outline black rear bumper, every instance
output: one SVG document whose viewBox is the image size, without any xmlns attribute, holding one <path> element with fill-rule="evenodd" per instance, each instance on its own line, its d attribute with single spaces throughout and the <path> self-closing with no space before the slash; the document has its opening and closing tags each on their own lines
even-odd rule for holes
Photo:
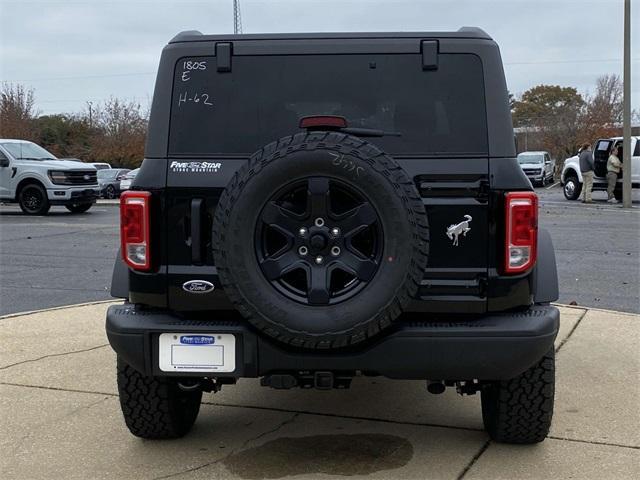
<svg viewBox="0 0 640 480">
<path fill-rule="evenodd" d="M 107 311 L 106 330 L 110 344 L 117 354 L 136 369 L 149 375 L 172 375 L 158 369 L 158 335 L 167 332 L 194 334 L 230 333 L 236 336 L 236 368 L 234 372 L 220 375 L 227 377 L 258 377 L 277 372 L 324 371 L 344 372 L 363 371 L 400 379 L 463 380 L 496 380 L 513 378 L 533 365 L 552 347 L 559 328 L 559 310 L 551 306 L 536 306 L 524 311 L 489 315 L 464 321 L 438 322 L 400 322 L 395 330 L 360 348 L 348 351 L 299 351 L 291 350 L 259 335 L 241 320 L 196 320 L 175 316 L 169 312 L 149 311 L 128 304 L 112 306 Z M 204 374 L 190 374 L 197 377 Z"/>
</svg>

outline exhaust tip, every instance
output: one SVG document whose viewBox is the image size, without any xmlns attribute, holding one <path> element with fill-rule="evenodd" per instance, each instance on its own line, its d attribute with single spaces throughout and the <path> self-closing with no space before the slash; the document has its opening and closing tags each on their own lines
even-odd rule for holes
<svg viewBox="0 0 640 480">
<path fill-rule="evenodd" d="M 427 383 L 427 389 L 429 393 L 434 394 L 443 394 L 446 388 L 445 384 L 441 381 L 434 381 L 428 380 Z"/>
</svg>

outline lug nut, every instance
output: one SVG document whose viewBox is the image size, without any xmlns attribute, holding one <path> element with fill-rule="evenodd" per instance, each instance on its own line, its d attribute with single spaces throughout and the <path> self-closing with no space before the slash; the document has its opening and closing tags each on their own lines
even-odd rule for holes
<svg viewBox="0 0 640 480">
<path fill-rule="evenodd" d="M 337 227 L 333 227 L 331 230 L 331 235 L 335 237 L 338 237 L 340 234 L 340 229 Z"/>
<path fill-rule="evenodd" d="M 315 219 L 315 222 L 314 222 L 317 227 L 321 227 L 324 226 L 325 222 L 323 218 L 319 217 Z"/>
<path fill-rule="evenodd" d="M 299 230 L 299 235 L 301 236 L 305 236 L 307 233 L 307 229 L 305 227 L 301 227 Z"/>
<path fill-rule="evenodd" d="M 301 246 L 298 251 L 301 256 L 306 256 L 308 253 L 308 248 L 305 246 Z"/>
<path fill-rule="evenodd" d="M 321 256 L 317 256 L 315 259 L 316 264 L 322 264 L 323 260 L 323 257 Z"/>
<path fill-rule="evenodd" d="M 337 246 L 333 246 L 331 249 L 331 253 L 333 256 L 337 256 L 340 255 L 341 251 L 341 249 Z"/>
</svg>

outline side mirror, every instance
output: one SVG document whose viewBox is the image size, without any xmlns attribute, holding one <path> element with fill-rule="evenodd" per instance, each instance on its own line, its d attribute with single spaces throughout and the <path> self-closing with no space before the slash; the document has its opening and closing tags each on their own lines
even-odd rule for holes
<svg viewBox="0 0 640 480">
<path fill-rule="evenodd" d="M 10 164 L 9 159 L 3 156 L 1 157 L 0 158 L 0 167 L 8 167 Z"/>
</svg>

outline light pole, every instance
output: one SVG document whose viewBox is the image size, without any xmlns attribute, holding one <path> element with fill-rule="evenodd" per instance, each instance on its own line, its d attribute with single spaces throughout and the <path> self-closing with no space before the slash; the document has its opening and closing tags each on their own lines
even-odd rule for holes
<svg viewBox="0 0 640 480">
<path fill-rule="evenodd" d="M 92 128 L 92 108 L 93 102 L 89 101 L 87 101 L 89 117 L 89 128 Z"/>
<path fill-rule="evenodd" d="M 630 7 L 630 0 L 624 0 L 624 38 L 623 83 L 623 208 L 632 208 L 632 173 L 631 150 L 631 82 L 630 41 L 631 31 L 630 20 L 631 16 Z"/>
</svg>

